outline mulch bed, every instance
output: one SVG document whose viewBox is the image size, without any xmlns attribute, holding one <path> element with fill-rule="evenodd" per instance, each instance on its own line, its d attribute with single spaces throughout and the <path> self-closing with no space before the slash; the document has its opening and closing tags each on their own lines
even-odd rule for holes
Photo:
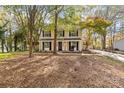
<svg viewBox="0 0 124 93">
<path fill-rule="evenodd" d="M 5 60 L 6 62 L 0 64 L 0 87 L 24 87 L 24 88 L 28 87 L 33 88 L 33 87 L 40 88 L 49 88 L 54 87 L 52 88 L 65 87 L 63 88 L 67 87 L 71 88 L 71 87 L 75 88 L 94 87 L 124 87 L 124 64 L 119 65 L 115 64 L 111 64 L 108 62 L 112 60 L 109 60 L 109 59 L 93 55 L 89 56 L 85 56 L 77 55 L 73 56 L 69 55 L 64 56 L 56 55 L 44 55 L 46 56 L 40 55 L 35 55 L 31 58 L 27 58 L 29 57 L 26 55 L 20 57 L 9 60 Z"/>
</svg>

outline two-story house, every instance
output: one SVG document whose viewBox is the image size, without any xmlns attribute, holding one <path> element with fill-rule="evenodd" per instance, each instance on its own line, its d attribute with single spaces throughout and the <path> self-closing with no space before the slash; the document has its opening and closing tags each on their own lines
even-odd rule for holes
<svg viewBox="0 0 124 93">
<path fill-rule="evenodd" d="M 57 44 L 56 48 L 57 46 L 57 51 L 60 52 L 58 51 L 65 52 L 78 52 L 82 51 L 82 31 L 78 30 L 74 31 L 69 31 L 61 30 L 63 31 L 58 31 L 57 34 Z M 41 34 L 39 42 L 39 51 L 42 52 L 52 52 L 54 49 L 54 33 L 51 31 L 42 31 Z"/>
</svg>

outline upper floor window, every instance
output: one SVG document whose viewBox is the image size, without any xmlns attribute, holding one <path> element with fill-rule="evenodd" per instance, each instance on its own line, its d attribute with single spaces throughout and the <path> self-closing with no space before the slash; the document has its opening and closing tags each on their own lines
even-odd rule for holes
<svg viewBox="0 0 124 93">
<path fill-rule="evenodd" d="M 51 31 L 43 31 L 43 37 L 51 37 Z"/>
<path fill-rule="evenodd" d="M 70 37 L 77 36 L 78 36 L 78 30 L 76 31 L 69 31 L 69 35 Z"/>
<path fill-rule="evenodd" d="M 62 31 L 58 31 L 58 32 L 57 36 L 60 37 L 64 37 L 64 30 Z"/>
</svg>

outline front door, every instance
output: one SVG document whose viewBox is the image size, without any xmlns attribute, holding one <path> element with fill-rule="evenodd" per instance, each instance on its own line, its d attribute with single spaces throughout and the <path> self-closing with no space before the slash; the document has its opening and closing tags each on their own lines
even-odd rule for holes
<svg viewBox="0 0 124 93">
<path fill-rule="evenodd" d="M 62 42 L 58 42 L 58 51 L 62 51 Z"/>
</svg>

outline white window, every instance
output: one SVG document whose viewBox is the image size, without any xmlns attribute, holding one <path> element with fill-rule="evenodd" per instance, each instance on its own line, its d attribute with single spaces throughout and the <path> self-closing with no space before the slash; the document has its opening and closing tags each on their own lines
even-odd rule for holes
<svg viewBox="0 0 124 93">
<path fill-rule="evenodd" d="M 57 36 L 60 37 L 64 37 L 64 30 L 62 31 L 58 31 Z"/>
<path fill-rule="evenodd" d="M 78 30 L 76 31 L 69 31 L 69 35 L 70 37 L 77 36 L 78 36 Z"/>
<path fill-rule="evenodd" d="M 51 31 L 43 31 L 43 37 L 51 37 Z"/>
</svg>

